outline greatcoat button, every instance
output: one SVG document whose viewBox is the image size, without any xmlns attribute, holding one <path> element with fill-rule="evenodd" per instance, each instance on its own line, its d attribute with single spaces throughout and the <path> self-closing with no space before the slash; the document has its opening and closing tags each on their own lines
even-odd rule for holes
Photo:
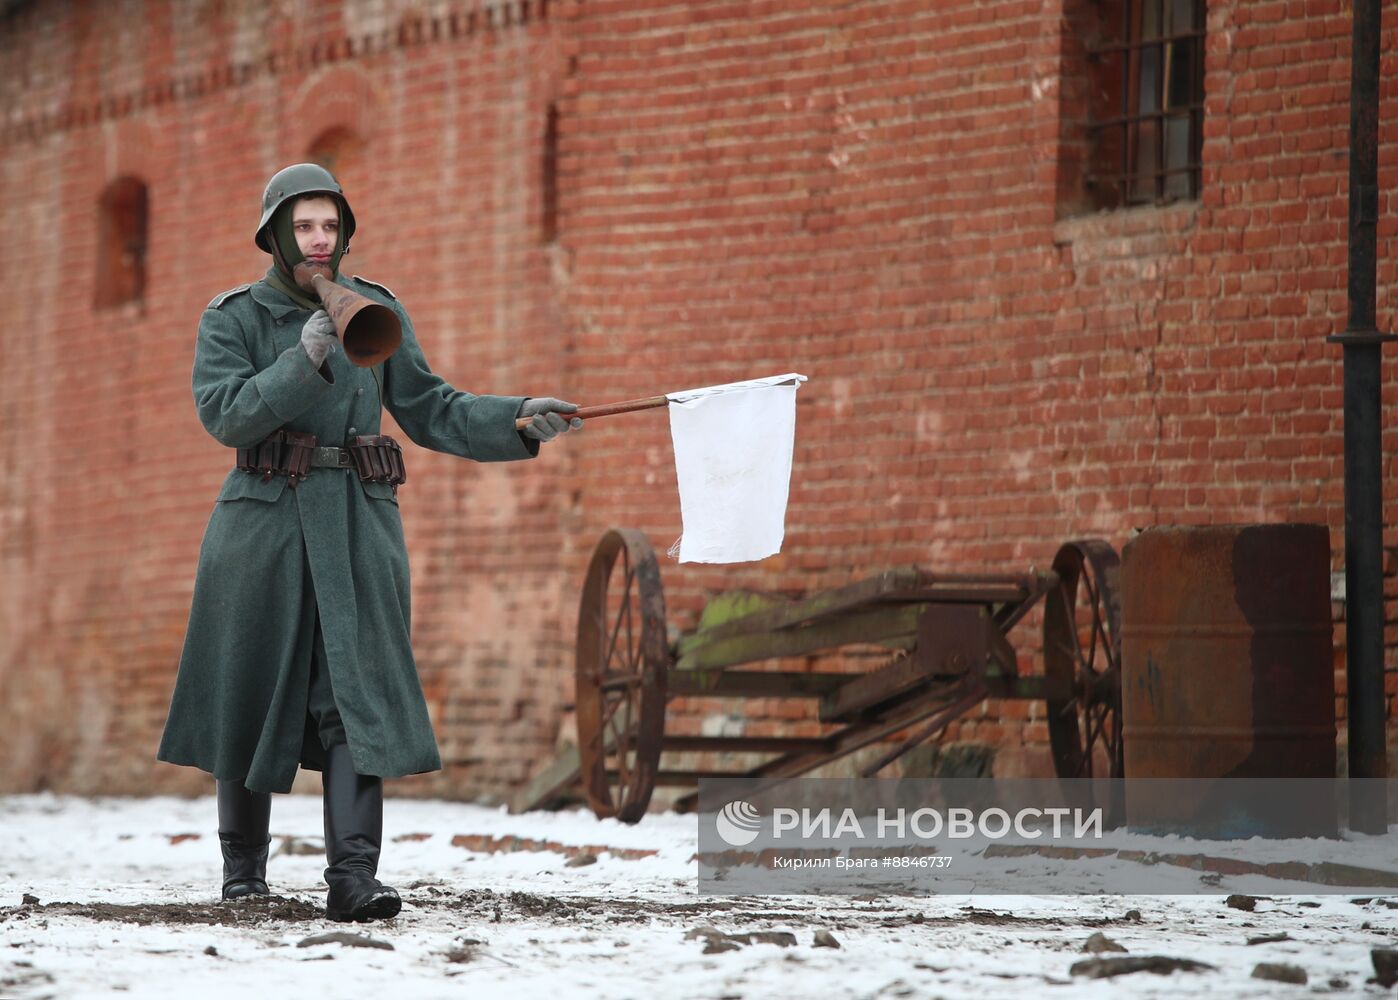
<svg viewBox="0 0 1398 1000">
<path fill-rule="evenodd" d="M 351 437 L 357 435 L 357 428 L 353 427 L 350 427 L 347 432 L 347 435 Z"/>
<path fill-rule="evenodd" d="M 361 387 L 356 390 L 356 395 L 360 396 L 364 395 L 365 390 Z"/>
</svg>

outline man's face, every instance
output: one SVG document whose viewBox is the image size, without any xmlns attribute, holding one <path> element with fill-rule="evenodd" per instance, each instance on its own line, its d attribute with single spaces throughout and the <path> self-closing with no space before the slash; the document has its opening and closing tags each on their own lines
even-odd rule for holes
<svg viewBox="0 0 1398 1000">
<path fill-rule="evenodd" d="M 299 249 L 305 260 L 293 268 L 296 283 L 305 290 L 314 291 L 312 279 L 316 273 L 333 280 L 330 262 L 339 235 L 339 214 L 337 202 L 333 198 L 315 197 L 300 200 L 293 206 L 292 223 Z"/>
</svg>

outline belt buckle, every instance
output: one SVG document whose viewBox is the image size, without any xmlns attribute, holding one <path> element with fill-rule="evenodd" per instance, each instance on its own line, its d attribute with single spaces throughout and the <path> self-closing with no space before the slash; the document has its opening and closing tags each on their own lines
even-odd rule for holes
<svg viewBox="0 0 1398 1000">
<path fill-rule="evenodd" d="M 337 450 L 337 457 L 338 467 L 343 468 L 350 468 L 352 465 L 352 455 L 347 449 L 341 448 Z"/>
</svg>

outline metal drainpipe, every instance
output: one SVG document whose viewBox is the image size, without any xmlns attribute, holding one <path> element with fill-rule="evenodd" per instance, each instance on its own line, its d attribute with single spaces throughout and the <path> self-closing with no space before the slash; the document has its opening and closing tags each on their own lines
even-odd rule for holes
<svg viewBox="0 0 1398 1000">
<path fill-rule="evenodd" d="M 1350 829 L 1380 835 L 1387 829 L 1384 662 L 1383 542 L 1381 460 L 1381 344 L 1396 337 L 1376 331 L 1376 264 L 1378 95 L 1381 0 L 1355 0 L 1353 8 L 1349 182 L 1348 322 L 1344 333 L 1326 339 L 1343 345 L 1345 505 L 1346 638 L 1348 697 L 1348 768 L 1350 779 L 1379 779 L 1350 783 Z"/>
</svg>

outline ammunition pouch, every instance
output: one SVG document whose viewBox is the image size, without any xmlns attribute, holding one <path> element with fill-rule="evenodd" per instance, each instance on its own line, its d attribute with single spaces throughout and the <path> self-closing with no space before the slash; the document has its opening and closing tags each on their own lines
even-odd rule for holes
<svg viewBox="0 0 1398 1000">
<path fill-rule="evenodd" d="M 349 449 L 361 481 L 386 484 L 396 488 L 406 482 L 406 473 L 401 446 L 389 435 L 362 435 L 356 437 L 350 442 Z"/>
<path fill-rule="evenodd" d="M 237 468 L 248 473 L 261 474 L 263 483 L 269 481 L 273 475 L 286 475 L 289 486 L 294 489 L 309 471 L 317 442 L 316 437 L 311 434 L 280 429 L 274 432 L 261 442 L 248 448 L 237 448 Z"/>
</svg>

